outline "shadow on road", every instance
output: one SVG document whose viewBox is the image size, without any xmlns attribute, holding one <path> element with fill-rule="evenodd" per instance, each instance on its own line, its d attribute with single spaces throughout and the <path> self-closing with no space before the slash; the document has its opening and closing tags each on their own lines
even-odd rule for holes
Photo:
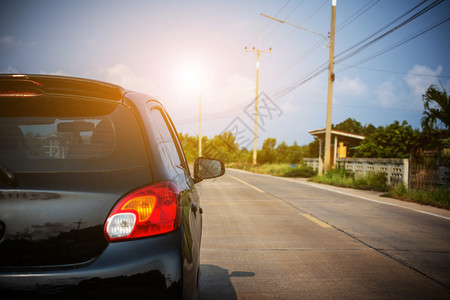
<svg viewBox="0 0 450 300">
<path fill-rule="evenodd" d="M 200 292 L 200 298 L 203 299 L 231 299 L 229 300 L 237 299 L 237 295 L 232 283 L 231 280 L 232 277 L 252 277 L 256 276 L 254 272 L 241 271 L 233 271 L 229 274 L 229 270 L 214 265 L 202 264 L 201 267 Z"/>
</svg>

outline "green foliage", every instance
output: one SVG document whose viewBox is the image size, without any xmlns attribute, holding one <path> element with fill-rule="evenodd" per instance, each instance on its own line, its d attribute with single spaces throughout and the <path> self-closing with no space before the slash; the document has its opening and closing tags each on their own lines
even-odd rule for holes
<svg viewBox="0 0 450 300">
<path fill-rule="evenodd" d="M 274 138 L 270 138 L 270 137 L 265 140 L 264 140 L 261 151 L 258 151 L 258 162 L 262 164 L 268 163 L 272 163 L 275 161 L 276 157 L 276 153 L 275 149 L 276 143 L 276 139 Z"/>
<path fill-rule="evenodd" d="M 445 90 L 443 91 L 438 90 L 437 86 L 431 85 L 423 96 L 424 110 L 421 121 L 422 130 L 412 150 L 414 159 L 417 161 L 423 161 L 423 150 L 434 150 L 440 152 L 442 156 L 448 156 L 450 141 L 450 99 Z"/>
<path fill-rule="evenodd" d="M 286 177 L 307 178 L 314 176 L 316 173 L 311 167 L 302 165 L 301 166 L 291 167 L 289 169 L 285 169 L 283 174 L 281 174 L 281 176 Z"/>
<path fill-rule="evenodd" d="M 363 130 L 363 127 L 360 122 L 356 121 L 356 120 L 351 118 L 347 118 L 347 119 L 340 123 L 336 125 L 333 124 L 332 128 L 338 130 L 344 131 L 350 133 L 362 134 Z"/>
<path fill-rule="evenodd" d="M 190 136 L 187 134 L 183 135 L 183 133 L 179 133 L 178 136 L 183 149 L 186 156 L 186 158 L 191 164 L 198 156 L 198 136 L 194 136 L 194 137 Z M 202 140 L 202 142 L 206 140 L 205 136 Z"/>
<path fill-rule="evenodd" d="M 357 178 L 355 178 L 354 185 L 355 183 L 355 188 L 365 190 L 385 191 L 389 188 L 388 187 L 386 183 L 386 176 L 385 174 L 380 172 L 381 173 L 371 173 L 365 176 L 361 176 Z"/>
<path fill-rule="evenodd" d="M 426 92 L 422 97 L 424 105 L 424 109 L 423 116 L 421 120 L 421 124 L 424 132 L 436 130 L 448 130 L 450 127 L 450 98 L 445 91 L 440 91 L 436 85 L 431 85 Z"/>
<path fill-rule="evenodd" d="M 353 187 L 354 178 L 352 173 L 347 172 L 345 169 L 334 169 L 329 172 L 325 173 L 326 174 L 316 176 L 311 179 L 312 181 L 320 183 L 324 183 L 337 186 L 346 187 Z"/>
<path fill-rule="evenodd" d="M 232 168 L 236 168 L 245 170 L 250 171 L 256 173 L 272 175 L 276 176 L 289 177 L 296 177 L 307 178 L 315 175 L 316 173 L 312 168 L 307 166 L 301 165 L 297 165 L 293 166 L 289 164 L 283 163 L 285 164 L 267 164 L 254 166 L 248 163 L 232 163 L 227 165 L 227 167 Z"/>
<path fill-rule="evenodd" d="M 381 173 L 377 173 L 369 174 L 365 176 L 360 176 L 355 178 L 354 174 L 343 169 L 334 169 L 322 175 L 313 177 L 311 180 L 315 182 L 328 184 L 343 187 L 361 189 L 366 190 L 387 191 L 386 178 L 385 174 Z"/>
<path fill-rule="evenodd" d="M 204 136 L 202 138 L 202 155 L 206 157 L 212 157 L 221 159 L 225 162 L 229 162 L 238 160 L 243 153 L 239 149 L 239 147 L 235 140 L 235 137 L 229 132 L 225 132 L 220 135 L 216 135 L 214 138 L 210 139 Z M 179 133 L 179 139 L 185 153 L 187 160 L 191 163 L 197 158 L 199 153 L 198 148 L 198 136 L 191 137 L 187 134 Z"/>
<path fill-rule="evenodd" d="M 407 201 L 417 202 L 423 204 L 430 205 L 446 209 L 450 209 L 450 199 L 448 196 L 450 193 L 450 188 L 442 186 L 443 187 L 430 187 L 423 189 L 412 189 L 408 190 L 404 185 L 398 185 L 393 187 L 389 191 L 389 196 L 395 198 Z"/>
<path fill-rule="evenodd" d="M 218 158 L 222 160 L 226 163 L 233 162 L 231 161 L 236 161 L 239 156 L 239 146 L 235 140 L 234 135 L 230 132 L 225 132 L 220 135 L 216 135 L 213 139 L 207 139 L 203 150 L 202 151 L 203 156 L 207 157 Z"/>
<path fill-rule="evenodd" d="M 417 131 L 413 130 L 411 126 L 404 120 L 401 125 L 397 120 L 395 122 L 385 127 L 379 126 L 375 132 L 365 138 L 361 143 L 355 155 L 356 157 L 379 158 L 408 158 L 412 148 L 416 141 L 418 135 Z"/>
<path fill-rule="evenodd" d="M 315 137 L 314 136 L 314 140 L 310 143 L 308 145 L 308 151 L 309 157 L 313 157 L 315 158 L 319 156 L 319 151 L 320 143 L 319 138 Z"/>
<path fill-rule="evenodd" d="M 343 131 L 350 133 L 364 135 L 369 135 L 373 133 L 376 129 L 375 125 L 369 124 L 364 126 L 359 122 L 354 119 L 350 118 L 347 118 L 347 119 L 340 123 L 336 125 L 333 124 L 332 127 L 333 129 Z"/>
</svg>

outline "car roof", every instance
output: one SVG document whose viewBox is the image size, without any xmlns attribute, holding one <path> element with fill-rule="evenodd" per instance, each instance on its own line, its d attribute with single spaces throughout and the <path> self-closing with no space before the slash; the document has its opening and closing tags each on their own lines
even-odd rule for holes
<svg viewBox="0 0 450 300">
<path fill-rule="evenodd" d="M 54 75 L 11 74 L 0 74 L 0 96 L 21 96 L 25 95 L 29 96 L 50 95 L 80 96 L 119 102 L 123 102 L 123 96 L 128 91 L 120 86 L 100 81 L 82 78 Z"/>
</svg>

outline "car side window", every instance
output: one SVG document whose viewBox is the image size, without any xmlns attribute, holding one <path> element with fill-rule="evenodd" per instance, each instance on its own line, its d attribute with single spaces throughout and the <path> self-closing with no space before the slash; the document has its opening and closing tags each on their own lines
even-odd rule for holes
<svg viewBox="0 0 450 300">
<path fill-rule="evenodd" d="M 152 108 L 150 111 L 150 117 L 152 121 L 153 129 L 156 139 L 156 145 L 165 163 L 168 167 L 184 169 L 184 165 L 181 157 L 174 140 L 170 129 L 168 123 L 161 110 L 157 108 Z"/>
</svg>

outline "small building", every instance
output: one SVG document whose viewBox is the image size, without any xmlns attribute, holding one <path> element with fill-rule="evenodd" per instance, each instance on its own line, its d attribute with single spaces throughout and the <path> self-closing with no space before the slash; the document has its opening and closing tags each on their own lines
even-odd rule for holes
<svg viewBox="0 0 450 300">
<path fill-rule="evenodd" d="M 344 158 L 351 157 L 355 150 L 360 144 L 365 137 L 365 136 L 357 134 L 351 133 L 346 132 L 338 130 L 331 130 L 331 139 L 330 160 L 331 168 L 334 168 L 334 163 L 336 160 L 336 158 Z M 321 129 L 317 129 L 309 131 L 310 134 L 319 138 L 320 143 L 319 154 L 319 164 L 323 161 L 320 159 L 322 155 L 322 144 L 324 144 L 325 139 L 325 135 L 326 129 L 325 128 Z M 319 167 L 320 171 L 323 168 Z"/>
</svg>

